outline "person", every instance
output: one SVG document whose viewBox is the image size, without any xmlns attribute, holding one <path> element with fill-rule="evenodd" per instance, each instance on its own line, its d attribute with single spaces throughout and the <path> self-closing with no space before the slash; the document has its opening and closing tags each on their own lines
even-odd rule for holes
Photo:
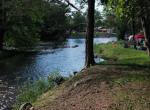
<svg viewBox="0 0 150 110">
<path fill-rule="evenodd" d="M 128 37 L 128 41 L 131 42 L 134 40 L 133 37 L 133 35 L 131 35 Z"/>
<path fill-rule="evenodd" d="M 129 48 L 132 43 L 133 43 L 134 39 L 133 40 L 133 35 L 129 35 L 127 38 L 127 40 L 124 44 L 124 48 Z"/>
</svg>

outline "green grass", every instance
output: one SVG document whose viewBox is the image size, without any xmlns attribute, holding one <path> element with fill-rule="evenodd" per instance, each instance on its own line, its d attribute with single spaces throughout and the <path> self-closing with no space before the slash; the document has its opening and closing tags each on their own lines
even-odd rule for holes
<svg viewBox="0 0 150 110">
<path fill-rule="evenodd" d="M 111 43 L 95 45 L 95 53 L 96 53 L 100 56 L 102 56 L 106 61 L 102 64 L 111 65 L 111 64 L 118 65 L 114 67 L 118 67 L 120 65 L 127 65 L 121 67 L 127 67 L 122 70 L 121 69 L 118 69 L 118 75 L 114 76 L 113 76 L 109 79 L 108 80 L 109 87 L 112 89 L 116 89 L 117 87 L 117 91 L 115 93 L 113 90 L 113 93 L 118 101 L 117 101 L 113 104 L 112 104 L 108 110 L 140 110 L 144 109 L 145 110 L 149 110 L 150 106 L 149 93 L 145 88 L 149 88 L 150 75 L 149 73 L 150 57 L 148 56 L 146 51 L 136 50 L 133 48 L 124 48 L 123 45 L 123 41 L 119 41 L 115 43 Z M 123 72 L 122 73 L 122 74 L 119 73 Z"/>
<path fill-rule="evenodd" d="M 103 58 L 107 59 L 105 63 L 104 61 L 104 63 L 122 64 L 130 64 L 145 65 L 149 65 L 150 63 L 150 56 L 149 58 L 146 51 L 144 51 L 136 50 L 132 48 L 124 48 L 122 44 L 122 42 L 117 42 L 114 44 L 115 43 L 111 43 L 103 44 L 95 45 L 95 53 L 96 53 L 100 56 L 105 57 Z"/>
</svg>

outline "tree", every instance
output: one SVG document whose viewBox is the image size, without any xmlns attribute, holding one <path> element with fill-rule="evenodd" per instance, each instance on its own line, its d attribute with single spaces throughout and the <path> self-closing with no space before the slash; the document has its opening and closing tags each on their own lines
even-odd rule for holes
<svg viewBox="0 0 150 110">
<path fill-rule="evenodd" d="M 149 0 L 145 0 L 143 1 L 139 1 L 140 8 L 139 6 L 140 10 L 141 8 L 140 12 L 140 16 L 143 29 L 145 37 L 145 41 L 147 48 L 149 57 L 150 55 L 150 8 L 149 10 L 150 5 L 150 1 Z"/>
<path fill-rule="evenodd" d="M 107 3 L 106 2 L 104 10 L 105 16 L 105 25 L 110 28 L 114 28 L 117 34 L 118 39 L 124 40 L 125 34 L 127 31 L 128 19 L 124 14 L 120 15 L 119 8 L 120 7 L 116 4 L 119 2 L 112 1 L 111 3 Z M 110 2 L 110 0 L 108 1 Z"/>
<path fill-rule="evenodd" d="M 39 33 L 40 25 L 39 25 L 42 21 L 42 19 L 44 11 L 45 11 L 43 6 L 44 4 L 43 0 L 12 0 L 10 5 L 9 8 L 8 10 L 7 8 L 7 16 L 8 14 L 7 20 L 7 24 L 8 30 L 5 35 L 6 35 L 5 39 L 6 43 L 7 46 L 11 46 L 19 48 L 29 47 L 36 46 L 39 40 Z"/>
<path fill-rule="evenodd" d="M 67 6 L 63 3 L 61 2 L 57 2 L 53 0 L 46 1 L 44 0 L 2 0 L 2 2 L 0 2 L 0 47 L 1 50 L 3 47 L 4 42 L 5 44 L 5 45 L 19 48 L 24 47 L 32 47 L 37 45 L 40 39 L 40 32 L 43 31 L 43 27 L 45 30 L 44 32 L 46 33 L 46 28 L 44 27 L 50 26 L 48 31 L 50 31 L 48 33 L 52 32 L 52 34 L 56 33 L 56 31 L 59 31 L 59 33 L 63 33 L 64 35 L 65 31 L 66 19 L 68 10 Z M 54 35 L 54 36 L 57 40 L 57 36 Z"/>
<path fill-rule="evenodd" d="M 94 31 L 94 18 L 95 4 L 95 0 L 88 0 L 88 10 L 87 21 L 87 25 L 86 40 L 86 60 L 85 65 L 86 67 L 90 67 L 90 66 L 95 64 L 94 58 L 93 45 Z"/>
<path fill-rule="evenodd" d="M 65 35 L 67 28 L 68 23 L 67 18 L 68 17 L 67 14 L 70 10 L 69 9 L 64 3 L 60 2 L 61 3 L 53 2 L 49 2 L 51 3 L 47 3 L 46 7 L 47 11 L 46 11 L 44 16 L 43 19 L 43 23 L 41 25 L 41 40 L 48 41 L 56 41 L 65 39 Z"/>
<path fill-rule="evenodd" d="M 133 35 L 135 34 L 135 25 L 136 23 L 135 22 L 140 20 L 136 20 L 139 19 L 141 20 L 142 28 L 144 32 L 145 36 L 145 40 L 148 52 L 149 57 L 150 55 L 150 23 L 149 21 L 150 17 L 149 17 L 150 15 L 149 10 L 150 12 L 149 6 L 150 8 L 150 1 L 148 0 L 141 0 L 143 1 L 139 0 L 107 0 L 107 3 L 111 8 L 115 10 L 116 16 L 121 17 L 125 16 L 127 18 L 131 21 L 132 21 L 132 25 Z"/>
<path fill-rule="evenodd" d="M 75 31 L 80 32 L 84 31 L 85 29 L 86 20 L 85 17 L 81 12 L 78 11 L 72 14 L 73 18 L 72 17 L 73 23 L 72 27 L 73 27 Z"/>
<path fill-rule="evenodd" d="M 43 0 L 35 0 L 37 1 L 31 0 L 2 0 L 2 2 L 0 2 L 0 9 L 1 13 L 0 20 L 0 35 L 1 33 L 0 40 L 0 49 L 3 49 L 3 45 L 5 41 L 5 44 L 17 47 L 23 46 L 27 47 L 32 46 L 39 40 L 38 32 L 39 30 L 38 26 L 39 24 L 42 20 L 43 12 L 44 12 L 41 4 L 43 4 Z"/>
<path fill-rule="evenodd" d="M 85 51 L 86 49 L 85 62 L 85 67 L 88 67 L 86 68 L 90 67 L 90 66 L 95 64 L 94 57 L 93 45 L 94 31 L 94 27 L 95 19 L 94 21 L 95 6 L 95 0 L 86 0 L 88 1 L 84 0 L 76 0 L 82 4 L 82 3 L 86 3 L 88 4 L 88 8 L 87 23 L 86 38 L 86 46 Z M 75 6 L 72 7 L 74 7 L 78 10 Z M 70 0 L 66 0 L 64 1 L 68 1 Z"/>
<path fill-rule="evenodd" d="M 7 1 L 1 0 L 0 3 L 0 50 L 3 50 L 3 46 L 5 33 L 6 29 L 5 23 L 6 19 L 5 6 L 6 8 L 5 3 L 5 2 L 9 2 Z"/>
<path fill-rule="evenodd" d="M 95 11 L 95 16 L 94 14 L 95 18 L 94 16 L 95 20 L 95 26 L 98 27 L 102 25 L 102 19 L 103 19 L 100 12 L 96 10 Z"/>
</svg>

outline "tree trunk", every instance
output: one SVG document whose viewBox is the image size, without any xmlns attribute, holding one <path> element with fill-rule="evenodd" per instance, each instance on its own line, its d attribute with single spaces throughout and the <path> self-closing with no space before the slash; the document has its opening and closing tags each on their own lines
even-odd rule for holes
<svg viewBox="0 0 150 110">
<path fill-rule="evenodd" d="M 135 24 L 134 15 L 132 18 L 132 29 L 133 39 L 134 45 L 134 49 L 138 49 L 136 47 L 137 42 L 136 44 L 135 36 L 136 32 L 135 34 Z"/>
<path fill-rule="evenodd" d="M 4 10 L 4 0 L 2 0 L 0 3 L 0 50 L 3 50 L 3 44 L 5 31 L 5 22 L 6 14 Z"/>
<path fill-rule="evenodd" d="M 125 37 L 126 29 L 121 29 L 121 27 L 118 34 L 119 38 L 117 39 L 121 40 L 125 40 L 124 35 Z"/>
<path fill-rule="evenodd" d="M 3 29 L 0 29 L 0 50 L 3 50 L 3 45 L 4 37 L 4 33 L 5 33 Z"/>
<path fill-rule="evenodd" d="M 144 34 L 145 38 L 145 42 L 147 49 L 149 57 L 150 57 L 150 22 L 148 17 L 144 18 L 146 17 L 142 17 L 141 20 Z"/>
<path fill-rule="evenodd" d="M 95 0 L 88 0 L 88 9 L 87 24 L 86 39 L 86 58 L 85 65 L 87 68 L 90 67 L 90 66 L 95 64 L 94 57 L 93 45 L 94 31 L 94 19 L 95 5 Z"/>
</svg>

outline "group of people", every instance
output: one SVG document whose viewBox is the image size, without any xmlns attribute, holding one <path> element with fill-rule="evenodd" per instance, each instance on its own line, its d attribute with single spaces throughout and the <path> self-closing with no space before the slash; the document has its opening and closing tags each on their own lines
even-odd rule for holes
<svg viewBox="0 0 150 110">
<path fill-rule="evenodd" d="M 129 38 L 128 36 L 126 40 L 127 40 L 125 43 L 124 47 L 127 48 L 133 46 L 135 46 L 133 47 L 139 50 L 146 50 L 145 39 L 144 34 L 143 33 L 139 33 L 135 35 L 130 35 Z"/>
</svg>

